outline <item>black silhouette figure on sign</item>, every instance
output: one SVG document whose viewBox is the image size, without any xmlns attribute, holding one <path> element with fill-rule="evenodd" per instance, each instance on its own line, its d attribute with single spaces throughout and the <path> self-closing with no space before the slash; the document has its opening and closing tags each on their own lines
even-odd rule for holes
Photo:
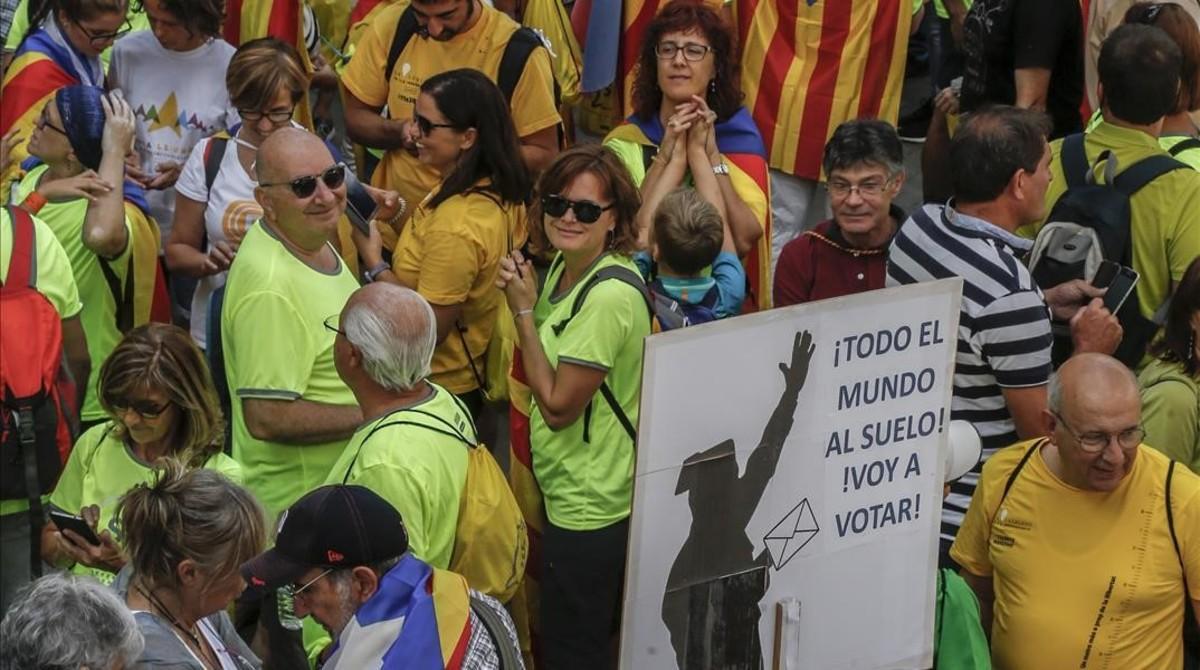
<svg viewBox="0 0 1200 670">
<path fill-rule="evenodd" d="M 806 331 L 796 333 L 790 363 L 779 364 L 785 383 L 784 391 L 764 430 L 760 443 L 749 456 L 744 474 L 739 478 L 733 440 L 728 440 L 684 460 L 675 494 L 687 491 L 692 520 L 688 535 L 671 567 L 662 604 L 662 619 L 669 631 L 678 667 L 682 670 L 721 668 L 727 670 L 761 670 L 762 662 L 758 624 L 760 616 L 759 603 L 766 592 L 771 559 L 766 549 L 756 556 L 746 529 L 776 469 L 782 449 L 792 427 L 799 394 L 805 383 L 814 349 L 811 335 Z"/>
</svg>

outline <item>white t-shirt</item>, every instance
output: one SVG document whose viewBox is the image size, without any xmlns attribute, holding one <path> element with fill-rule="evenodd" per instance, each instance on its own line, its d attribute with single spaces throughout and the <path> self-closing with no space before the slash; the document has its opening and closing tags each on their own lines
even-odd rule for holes
<svg viewBox="0 0 1200 670">
<path fill-rule="evenodd" d="M 225 83 L 226 69 L 236 49 L 223 40 L 215 39 L 192 51 L 177 52 L 164 49 L 150 31 L 140 31 L 121 38 L 114 47 L 108 78 L 110 87 L 120 89 L 136 115 L 135 151 L 139 154 L 143 172 L 153 175 L 160 163 L 172 161 L 183 164 L 193 147 L 200 139 L 231 127 L 240 120 L 229 99 Z M 168 239 L 173 219 L 175 189 L 146 191 L 151 213 L 161 227 L 163 243 Z"/>
<path fill-rule="evenodd" d="M 254 189 L 257 183 L 238 160 L 237 143 L 231 139 L 227 141 L 220 168 L 210 194 L 205 182 L 204 155 L 207 147 L 212 140 L 206 138 L 197 143 L 188 157 L 175 188 L 179 195 L 207 205 L 204 211 L 204 221 L 208 244 L 203 251 L 207 252 L 212 243 L 223 240 L 240 243 L 249 225 L 261 217 L 263 211 L 254 198 Z M 191 309 L 191 334 L 200 347 L 205 347 L 209 301 L 213 292 L 226 283 L 226 271 L 200 279 L 194 294 Z"/>
</svg>

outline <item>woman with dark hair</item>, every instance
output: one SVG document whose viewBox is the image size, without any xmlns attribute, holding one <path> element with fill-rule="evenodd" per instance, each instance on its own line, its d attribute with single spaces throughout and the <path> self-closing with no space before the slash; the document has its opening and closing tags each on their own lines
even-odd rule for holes
<svg viewBox="0 0 1200 670">
<path fill-rule="evenodd" d="M 267 538 L 263 510 L 252 494 L 217 471 L 190 469 L 175 460 L 166 459 L 154 478 L 135 486 L 121 497 L 117 510 L 129 550 L 129 564 L 116 578 L 113 588 L 127 604 L 145 640 L 145 649 L 131 666 L 140 669 L 203 670 L 251 670 L 261 667 L 259 660 L 239 636 L 226 610 L 245 588 L 240 566 L 261 552 Z"/>
<path fill-rule="evenodd" d="M 238 120 L 236 109 L 230 103 L 225 84 L 226 70 L 235 49 L 220 37 L 225 3 L 221 0 L 137 0 L 150 23 L 150 30 L 134 33 L 116 43 L 107 79 L 108 88 L 121 91 L 132 108 L 143 110 L 137 120 L 133 155 L 128 157 L 127 175 L 146 189 L 152 215 L 158 222 L 164 242 L 169 236 L 173 219 L 175 196 L 174 185 L 193 146 L 201 139 L 232 127 Z M 186 284 L 194 288 L 194 281 L 177 284 L 172 281 L 177 301 Z"/>
<path fill-rule="evenodd" d="M 1188 267 L 1169 304 L 1166 321 L 1161 338 L 1148 348 L 1152 359 L 1139 373 L 1143 402 L 1142 415 L 1146 443 L 1200 474 L 1200 256 Z"/>
<path fill-rule="evenodd" d="M 47 224 L 66 251 L 83 305 L 80 316 L 92 365 L 81 415 L 84 430 L 106 418 L 96 391 L 99 368 L 125 332 L 152 319 L 166 316 L 161 299 L 161 270 L 157 259 L 158 235 L 139 186 L 124 179 L 124 157 L 131 146 L 135 114 L 118 94 L 105 94 L 99 87 L 71 86 L 59 89 L 43 108 L 29 142 L 29 152 L 42 163 L 32 166 L 15 188 L 14 200 Z"/>
<path fill-rule="evenodd" d="M 432 77 L 423 83 L 412 114 L 420 136 L 416 142 L 419 160 L 438 171 L 442 180 L 418 206 L 402 230 L 389 265 L 384 261 L 382 239 L 374 226 L 370 238 L 357 233 L 355 237 L 370 281 L 380 280 L 400 284 L 418 291 L 432 306 L 436 316 L 438 346 L 434 354 L 431 379 L 461 398 L 477 416 L 483 402 L 485 354 L 504 299 L 494 290 L 500 259 L 524 244 L 526 238 L 525 205 L 532 183 L 520 157 L 520 145 L 504 95 L 490 79 L 474 69 L 455 69 Z"/>
<path fill-rule="evenodd" d="M 601 145 L 582 145 L 562 153 L 540 178 L 531 219 L 535 239 L 557 251 L 539 296 L 535 267 L 517 250 L 502 260 L 497 285 L 503 289 L 514 318 L 526 383 L 533 397 L 528 445 L 513 443 L 514 455 L 528 468 L 531 462 L 548 522 L 535 520 L 542 527 L 541 604 L 542 657 L 547 668 L 608 668 L 624 571 L 633 477 L 634 437 L 640 391 L 643 339 L 650 334 L 651 321 L 641 278 L 631 256 L 637 247 L 639 195 L 619 157 Z"/>
<path fill-rule="evenodd" d="M 127 559 L 122 549 L 128 534 L 118 523 L 114 509 L 117 499 L 135 485 L 152 480 L 160 458 L 171 457 L 193 468 L 212 467 L 238 481 L 242 477 L 241 465 L 222 452 L 223 422 L 209 370 L 202 354 L 182 329 L 166 324 L 151 324 L 132 330 L 113 351 L 99 373 L 101 401 L 110 419 L 86 431 L 77 441 L 50 499 L 51 507 L 72 514 L 80 514 L 91 525 L 102 544 L 94 546 L 70 530 L 60 531 L 50 522 L 42 532 L 42 556 L 47 562 L 65 567 L 73 564 L 76 573 L 89 574 L 108 584 Z"/>
<path fill-rule="evenodd" d="M 768 307 L 770 300 L 769 265 L 770 259 L 768 176 L 763 140 L 748 111 L 741 104 L 743 95 L 737 84 L 737 64 L 732 31 L 719 14 L 699 0 L 676 0 L 666 5 L 648 26 L 639 56 L 633 89 L 634 113 L 606 137 L 603 143 L 618 154 L 641 190 L 643 202 L 638 218 L 643 238 L 659 202 L 674 189 L 692 182 L 694 174 L 715 174 L 722 198 L 716 206 L 730 226 L 737 254 L 744 259 L 751 285 L 748 306 Z"/>
</svg>

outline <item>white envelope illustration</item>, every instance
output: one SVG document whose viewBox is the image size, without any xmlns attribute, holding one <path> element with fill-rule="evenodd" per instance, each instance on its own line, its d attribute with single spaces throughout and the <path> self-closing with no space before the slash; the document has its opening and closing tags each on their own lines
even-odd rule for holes
<svg viewBox="0 0 1200 670">
<path fill-rule="evenodd" d="M 812 540 L 819 531 L 819 527 L 808 500 L 806 497 L 767 533 L 763 541 L 768 549 L 772 563 L 776 570 L 780 570 L 805 546 Z"/>
</svg>

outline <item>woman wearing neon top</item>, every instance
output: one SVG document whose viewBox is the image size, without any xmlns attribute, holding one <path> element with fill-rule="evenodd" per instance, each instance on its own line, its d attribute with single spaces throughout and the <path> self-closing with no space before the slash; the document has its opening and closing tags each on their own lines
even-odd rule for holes
<svg viewBox="0 0 1200 670">
<path fill-rule="evenodd" d="M 634 436 L 640 391 L 643 340 L 650 332 L 650 317 L 640 276 L 630 256 L 637 245 L 638 192 L 617 156 L 601 145 L 584 145 L 562 153 L 539 180 L 530 233 L 558 251 L 539 297 L 535 268 L 517 250 L 502 260 L 497 285 L 503 288 L 514 317 L 527 384 L 534 398 L 530 421 L 531 464 L 542 493 L 547 520 L 542 532 L 541 609 L 543 660 L 549 668 L 607 668 L 623 578 L 633 478 Z M 629 280 L 605 278 L 614 272 Z"/>
<path fill-rule="evenodd" d="M 640 51 L 632 94 L 634 113 L 605 137 L 604 144 L 618 153 L 647 201 L 638 216 L 642 230 L 648 230 L 658 199 L 649 197 L 653 193 L 667 194 L 699 170 L 716 174 L 722 198 L 721 215 L 728 221 L 738 256 L 744 260 L 751 287 L 746 305 L 764 308 L 770 305 L 770 214 L 766 153 L 762 138 L 748 111 L 741 104 L 743 95 L 737 84 L 737 62 L 732 31 L 718 13 L 698 0 L 676 0 L 666 5 L 648 26 Z M 675 143 L 697 144 L 698 151 L 674 152 Z M 680 162 L 684 169 L 667 169 Z M 659 184 L 665 178 L 676 183 Z"/>
<path fill-rule="evenodd" d="M 114 350 L 100 372 L 101 402 L 111 419 L 88 430 L 78 439 L 49 501 L 53 508 L 85 517 L 103 543 L 93 546 L 71 531 L 60 532 L 51 522 L 42 529 L 42 556 L 47 562 L 93 576 L 108 584 L 126 562 L 122 532 L 114 513 L 117 501 L 131 487 L 152 480 L 157 459 L 170 456 L 192 467 L 208 467 L 241 481 L 241 466 L 221 451 L 223 424 L 211 378 L 202 354 L 181 328 L 164 324 L 151 324 L 134 329 Z"/>
<path fill-rule="evenodd" d="M 439 172 L 442 180 L 418 206 L 402 230 L 389 265 L 384 261 L 382 239 L 374 226 L 370 239 L 356 233 L 355 237 L 369 278 L 404 285 L 421 293 L 432 306 L 436 317 L 438 346 L 434 354 L 431 379 L 461 398 L 477 417 L 483 402 L 485 355 L 504 298 L 494 288 L 500 259 L 526 242 L 525 202 L 532 184 L 520 157 L 520 143 L 509 112 L 509 105 L 497 85 L 476 69 L 457 69 L 431 77 L 423 83 L 414 106 L 418 159 Z"/>
<path fill-rule="evenodd" d="M 0 136 L 16 128 L 21 137 L 29 139 L 42 108 L 51 100 L 55 91 L 65 86 L 82 85 L 104 87 L 104 70 L 99 54 L 130 30 L 126 16 L 127 0 L 45 0 L 31 18 L 30 25 L 38 27 L 30 32 L 21 43 L 5 73 L 3 87 L 0 93 Z M 24 160 L 28 154 L 26 145 L 18 145 L 14 153 L 17 162 Z M 4 174 L 3 187 L 6 191 L 12 174 Z"/>
</svg>

